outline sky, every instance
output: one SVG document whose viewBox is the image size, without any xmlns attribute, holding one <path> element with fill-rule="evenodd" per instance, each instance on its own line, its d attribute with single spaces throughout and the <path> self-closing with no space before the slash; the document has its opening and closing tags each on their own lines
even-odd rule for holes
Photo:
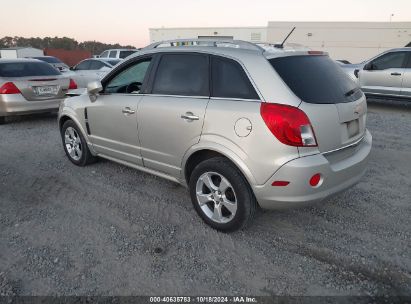
<svg viewBox="0 0 411 304">
<path fill-rule="evenodd" d="M 147 1 L 129 0 L 1 0 L 0 37 L 7 36 L 39 37 L 52 36 L 66 36 L 80 41 L 93 40 L 109 43 L 129 44 L 138 47 L 143 47 L 149 43 L 149 28 L 168 27 L 209 27 L 232 26 L 266 26 L 269 21 L 388 21 L 393 13 L 392 21 L 411 21 L 411 0 L 256 0 L 151 0 Z"/>
</svg>

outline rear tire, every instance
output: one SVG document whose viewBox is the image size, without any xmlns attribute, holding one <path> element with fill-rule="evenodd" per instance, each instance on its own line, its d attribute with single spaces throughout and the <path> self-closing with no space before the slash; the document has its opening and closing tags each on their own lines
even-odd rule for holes
<svg viewBox="0 0 411 304">
<path fill-rule="evenodd" d="M 7 118 L 4 116 L 0 116 L 0 125 L 8 123 L 7 122 Z"/>
<path fill-rule="evenodd" d="M 85 166 L 92 163 L 96 161 L 96 157 L 92 155 L 88 147 L 87 143 L 80 130 L 77 126 L 72 120 L 67 120 L 63 125 L 61 129 L 61 135 L 64 149 L 67 156 L 72 163 L 78 166 Z"/>
<path fill-rule="evenodd" d="M 189 188 L 192 202 L 195 209 L 204 222 L 215 229 L 224 232 L 232 232 L 244 228 L 250 224 L 256 212 L 257 204 L 255 197 L 247 181 L 237 167 L 224 157 L 216 157 L 204 161 L 198 164 L 194 169 L 190 177 L 189 184 Z"/>
</svg>

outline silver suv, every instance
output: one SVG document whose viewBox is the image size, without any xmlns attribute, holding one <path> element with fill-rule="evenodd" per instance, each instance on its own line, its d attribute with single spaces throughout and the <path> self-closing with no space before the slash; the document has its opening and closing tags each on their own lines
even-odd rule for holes
<svg viewBox="0 0 411 304">
<path fill-rule="evenodd" d="M 364 94 L 333 60 L 325 54 L 311 51 L 267 51 L 253 44 L 239 41 L 220 41 L 194 40 L 154 44 L 117 66 L 100 82 L 89 83 L 87 94 L 66 99 L 59 112 L 59 125 L 65 151 L 69 159 L 76 165 L 83 166 L 95 161 L 96 155 L 188 186 L 194 208 L 205 222 L 214 228 L 223 231 L 232 231 L 243 227 L 250 222 L 258 206 L 269 209 L 287 208 L 319 201 L 355 184 L 364 173 L 371 148 L 372 137 L 366 129 L 367 104 Z"/>
</svg>

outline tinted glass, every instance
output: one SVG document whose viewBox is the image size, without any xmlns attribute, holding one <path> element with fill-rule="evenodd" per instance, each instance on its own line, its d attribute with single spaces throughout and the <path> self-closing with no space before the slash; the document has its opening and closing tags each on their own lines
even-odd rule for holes
<svg viewBox="0 0 411 304">
<path fill-rule="evenodd" d="M 193 96 L 209 96 L 208 57 L 203 55 L 189 54 L 171 54 L 169 55 L 163 55 L 157 70 L 152 92 L 154 94 L 176 95 Z"/>
<path fill-rule="evenodd" d="M 393 68 L 400 68 L 404 67 L 404 63 L 406 58 L 407 53 L 405 52 L 392 52 L 394 53 L 389 53 L 385 54 L 374 60 L 371 63 L 372 70 L 383 70 Z"/>
<path fill-rule="evenodd" d="M 32 58 L 36 59 L 49 63 L 62 63 L 58 58 L 54 57 L 34 57 Z"/>
<path fill-rule="evenodd" d="M 105 89 L 105 93 L 138 93 L 143 83 L 149 67 L 151 59 L 147 59 L 147 60 L 139 62 L 126 69 L 122 71 L 113 78 L 107 85 Z"/>
<path fill-rule="evenodd" d="M 10 62 L 6 63 L 0 63 L 0 77 L 17 77 L 38 76 L 54 76 L 61 75 L 61 73 L 47 63 L 41 62 Z"/>
<path fill-rule="evenodd" d="M 117 52 L 118 51 L 110 51 L 109 57 L 112 58 L 116 58 Z"/>
<path fill-rule="evenodd" d="M 229 98 L 244 99 L 259 99 L 259 98 L 246 74 L 240 64 L 233 60 L 217 57 L 212 57 L 212 96 L 215 97 Z"/>
<path fill-rule="evenodd" d="M 357 86 L 341 68 L 341 67 L 327 56 L 310 55 L 312 56 L 294 56 L 282 57 L 269 60 L 273 67 L 292 91 L 297 96 L 304 101 L 310 103 L 323 103 L 323 104 L 348 102 L 359 99 L 362 95 L 362 93 Z"/>
<path fill-rule="evenodd" d="M 411 68 L 411 52 L 406 53 L 408 54 L 408 58 L 406 66 L 406 68 Z"/>
<path fill-rule="evenodd" d="M 104 67 L 105 65 L 104 63 L 96 60 L 92 60 L 89 68 L 91 70 L 98 70 Z"/>
<path fill-rule="evenodd" d="M 137 51 L 120 51 L 120 53 L 119 57 L 123 59 L 135 53 Z"/>
<path fill-rule="evenodd" d="M 75 70 L 88 70 L 90 69 L 91 61 L 89 60 L 85 60 L 87 61 L 84 61 L 78 64 L 75 68 Z"/>
</svg>

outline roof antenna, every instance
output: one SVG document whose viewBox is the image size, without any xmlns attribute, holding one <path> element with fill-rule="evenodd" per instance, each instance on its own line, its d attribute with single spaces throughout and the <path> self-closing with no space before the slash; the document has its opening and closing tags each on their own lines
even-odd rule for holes
<svg viewBox="0 0 411 304">
<path fill-rule="evenodd" d="M 281 44 L 275 44 L 274 47 L 283 49 L 284 47 L 284 45 L 285 43 L 294 31 L 296 28 L 297 27 L 293 27 L 293 28 L 286 37 Z"/>
</svg>

